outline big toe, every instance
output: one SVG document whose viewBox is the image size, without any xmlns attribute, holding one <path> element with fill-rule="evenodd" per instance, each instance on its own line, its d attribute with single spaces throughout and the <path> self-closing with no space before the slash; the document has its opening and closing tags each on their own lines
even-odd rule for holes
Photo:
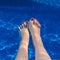
<svg viewBox="0 0 60 60">
<path fill-rule="evenodd" d="M 40 28 L 41 26 L 39 22 L 38 23 L 37 19 L 33 18 L 31 18 L 30 23 L 34 25 L 35 25 Z"/>
</svg>

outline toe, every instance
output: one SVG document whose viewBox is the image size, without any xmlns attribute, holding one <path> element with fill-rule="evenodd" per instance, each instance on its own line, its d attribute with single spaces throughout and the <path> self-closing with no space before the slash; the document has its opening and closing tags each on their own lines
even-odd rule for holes
<svg viewBox="0 0 60 60">
<path fill-rule="evenodd" d="M 28 21 L 27 21 L 22 24 L 23 25 L 18 26 L 19 31 L 20 30 L 27 27 Z"/>
<path fill-rule="evenodd" d="M 41 26 L 39 22 L 38 22 L 36 18 L 35 21 L 36 25 L 40 28 Z"/>
<path fill-rule="evenodd" d="M 20 26 L 18 26 L 19 31 L 20 30 Z"/>
<path fill-rule="evenodd" d="M 34 22 L 34 18 L 31 18 L 30 21 L 31 25 L 32 24 L 36 23 Z"/>
<path fill-rule="evenodd" d="M 20 29 L 24 28 L 23 27 L 23 25 L 20 25 Z"/>
<path fill-rule="evenodd" d="M 18 28 L 21 32 L 22 27 L 23 28 L 21 24 L 19 27 L 18 25 Z"/>
<path fill-rule="evenodd" d="M 34 18 L 31 18 L 31 21 L 34 21 Z"/>
<path fill-rule="evenodd" d="M 40 29 L 41 26 L 39 22 L 38 23 L 37 19 L 33 18 L 31 18 L 30 22 L 35 25 L 37 25 Z"/>
<path fill-rule="evenodd" d="M 28 21 L 27 21 L 26 22 L 25 21 L 23 25 L 25 26 L 23 27 L 26 27 L 28 26 Z"/>
<path fill-rule="evenodd" d="M 30 23 L 33 24 L 33 21 L 31 20 L 30 19 Z"/>
<path fill-rule="evenodd" d="M 35 18 L 31 18 L 32 23 L 36 25 L 37 25 L 38 22 L 37 21 Z"/>
<path fill-rule="evenodd" d="M 28 22 L 29 21 L 24 22 L 24 26 L 25 26 L 29 23 Z"/>
</svg>

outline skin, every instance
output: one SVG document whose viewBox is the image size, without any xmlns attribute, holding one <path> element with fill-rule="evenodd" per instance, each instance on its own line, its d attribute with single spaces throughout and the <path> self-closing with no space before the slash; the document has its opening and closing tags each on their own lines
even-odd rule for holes
<svg viewBox="0 0 60 60">
<path fill-rule="evenodd" d="M 46 50 L 44 47 L 40 34 L 40 29 L 41 25 L 39 23 L 36 19 L 32 18 L 29 23 L 29 29 L 31 33 L 33 42 L 35 48 L 35 52 L 36 56 L 35 54 L 35 60 L 51 60 L 51 59 Z"/>
<path fill-rule="evenodd" d="M 36 19 L 32 18 L 32 20 L 31 18 L 28 24 L 25 22 L 20 26 L 22 27 L 19 27 L 19 29 L 21 33 L 22 39 L 21 44 L 19 48 L 18 54 L 17 55 L 16 60 L 28 60 L 28 52 L 29 38 L 29 30 L 32 36 L 33 42 L 35 49 L 35 60 L 51 60 L 50 56 L 49 55 L 44 47 L 40 34 L 40 29 L 41 25 L 39 23 Z M 27 29 L 25 26 L 27 26 L 28 25 Z"/>
<path fill-rule="evenodd" d="M 22 40 L 20 45 L 19 48 L 18 53 L 16 59 L 17 60 L 28 60 L 28 51 L 29 39 L 29 35 L 28 28 L 26 28 L 27 22 L 25 22 L 19 27 L 18 27 L 21 33 Z"/>
</svg>

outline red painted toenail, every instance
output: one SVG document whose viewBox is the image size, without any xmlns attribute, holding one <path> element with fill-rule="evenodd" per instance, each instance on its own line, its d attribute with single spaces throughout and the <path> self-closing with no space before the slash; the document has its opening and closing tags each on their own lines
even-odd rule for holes
<svg viewBox="0 0 60 60">
<path fill-rule="evenodd" d="M 34 21 L 34 18 L 31 18 L 31 21 Z"/>
</svg>

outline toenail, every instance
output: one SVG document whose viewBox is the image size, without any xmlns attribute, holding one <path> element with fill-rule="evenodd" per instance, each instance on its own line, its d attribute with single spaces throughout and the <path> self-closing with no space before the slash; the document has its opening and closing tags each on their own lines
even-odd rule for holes
<svg viewBox="0 0 60 60">
<path fill-rule="evenodd" d="M 31 18 L 31 21 L 34 21 L 34 18 Z"/>
</svg>

